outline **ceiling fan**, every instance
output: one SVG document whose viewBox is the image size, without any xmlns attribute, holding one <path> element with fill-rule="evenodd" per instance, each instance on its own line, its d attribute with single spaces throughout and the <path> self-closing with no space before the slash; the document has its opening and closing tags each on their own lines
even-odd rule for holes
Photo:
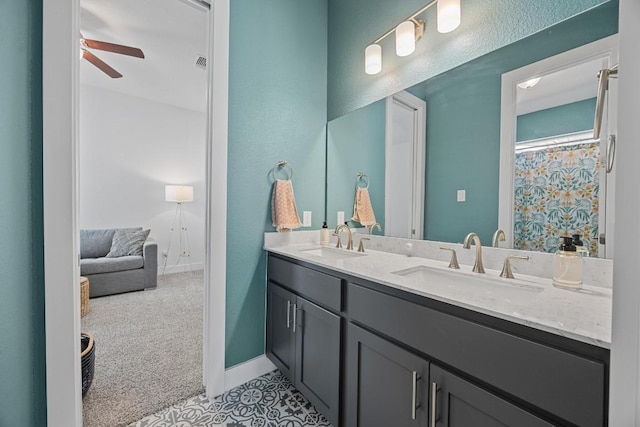
<svg viewBox="0 0 640 427">
<path fill-rule="evenodd" d="M 120 78 L 124 76 L 95 55 L 87 49 L 93 49 L 105 51 L 144 59 L 145 57 L 141 49 L 133 47 L 96 40 L 87 39 L 80 35 L 80 48 L 81 58 L 86 60 L 112 78 Z"/>
</svg>

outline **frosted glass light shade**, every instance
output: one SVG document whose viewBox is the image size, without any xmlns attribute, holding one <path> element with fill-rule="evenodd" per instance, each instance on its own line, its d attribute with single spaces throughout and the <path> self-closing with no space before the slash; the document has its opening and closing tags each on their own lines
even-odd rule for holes
<svg viewBox="0 0 640 427">
<path fill-rule="evenodd" d="M 437 5 L 437 30 L 441 33 L 447 33 L 453 31 L 460 25 L 461 19 L 461 15 L 460 0 L 438 0 Z"/>
<path fill-rule="evenodd" d="M 193 202 L 193 186 L 165 185 L 165 200 L 168 202 L 178 202 L 176 203 Z"/>
<path fill-rule="evenodd" d="M 380 72 L 382 67 L 382 57 L 381 46 L 377 44 L 370 44 L 365 50 L 365 72 L 371 75 L 376 74 Z"/>
<path fill-rule="evenodd" d="M 398 25 L 395 31 L 396 39 L 396 55 L 403 57 L 409 55 L 415 51 L 415 24 L 411 21 L 405 21 Z"/>
</svg>

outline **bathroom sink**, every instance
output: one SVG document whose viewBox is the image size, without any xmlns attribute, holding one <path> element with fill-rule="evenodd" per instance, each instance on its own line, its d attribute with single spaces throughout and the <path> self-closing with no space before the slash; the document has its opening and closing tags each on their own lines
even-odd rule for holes
<svg viewBox="0 0 640 427">
<path fill-rule="evenodd" d="M 345 250 L 324 247 L 311 249 L 304 250 L 300 250 L 305 254 L 321 257 L 325 259 L 338 260 L 359 257 L 364 256 L 367 254 L 357 252 L 353 252 Z"/>
<path fill-rule="evenodd" d="M 487 296 L 493 296 L 506 299 L 517 297 L 529 297 L 541 292 L 544 288 L 536 283 L 518 279 L 506 279 L 486 274 L 470 273 L 462 272 L 450 269 L 444 269 L 422 265 L 398 271 L 391 273 L 401 276 L 415 279 L 425 284 L 435 284 L 447 286 L 452 289 L 457 288 L 461 290 L 475 290 L 481 292 Z"/>
</svg>

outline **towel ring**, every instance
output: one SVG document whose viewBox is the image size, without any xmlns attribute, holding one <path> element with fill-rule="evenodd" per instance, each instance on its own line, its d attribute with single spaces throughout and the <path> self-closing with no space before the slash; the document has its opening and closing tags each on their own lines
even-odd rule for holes
<svg viewBox="0 0 640 427">
<path fill-rule="evenodd" d="M 270 172 L 272 174 L 274 182 L 277 178 L 276 177 L 276 173 L 281 169 L 288 168 L 288 175 L 289 175 L 287 179 L 291 180 L 293 176 L 293 168 L 289 165 L 287 161 L 281 160 L 277 162 L 276 163 Z"/>
<path fill-rule="evenodd" d="M 361 188 L 367 188 L 368 190 L 369 184 L 369 177 L 365 174 L 361 172 L 357 173 L 356 187 Z M 360 185 L 361 184 L 365 184 L 366 182 L 366 186 Z"/>
</svg>

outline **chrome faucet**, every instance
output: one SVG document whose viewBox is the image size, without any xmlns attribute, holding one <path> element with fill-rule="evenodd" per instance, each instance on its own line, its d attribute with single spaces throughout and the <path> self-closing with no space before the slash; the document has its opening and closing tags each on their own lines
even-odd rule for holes
<svg viewBox="0 0 640 427">
<path fill-rule="evenodd" d="M 479 236 L 475 233 L 472 232 L 467 235 L 464 240 L 463 247 L 465 249 L 470 249 L 471 240 L 473 240 L 476 250 L 476 258 L 472 272 L 485 273 L 482 260 L 482 248 Z"/>
<path fill-rule="evenodd" d="M 382 228 L 380 224 L 379 223 L 375 223 L 369 227 L 369 234 L 372 235 L 374 227 L 377 227 L 378 231 L 380 231 L 382 234 Z"/>
<path fill-rule="evenodd" d="M 493 234 L 492 245 L 494 247 L 499 247 L 499 241 L 505 241 L 505 234 L 503 230 L 499 229 Z"/>
<path fill-rule="evenodd" d="M 341 241 L 340 236 L 339 234 L 341 230 L 346 230 L 348 235 L 348 240 L 346 248 L 348 250 L 352 250 L 353 248 L 352 232 L 347 224 L 341 224 L 336 227 L 336 228 L 334 232 L 338 237 L 338 243 L 337 247 L 341 247 Z"/>
</svg>

